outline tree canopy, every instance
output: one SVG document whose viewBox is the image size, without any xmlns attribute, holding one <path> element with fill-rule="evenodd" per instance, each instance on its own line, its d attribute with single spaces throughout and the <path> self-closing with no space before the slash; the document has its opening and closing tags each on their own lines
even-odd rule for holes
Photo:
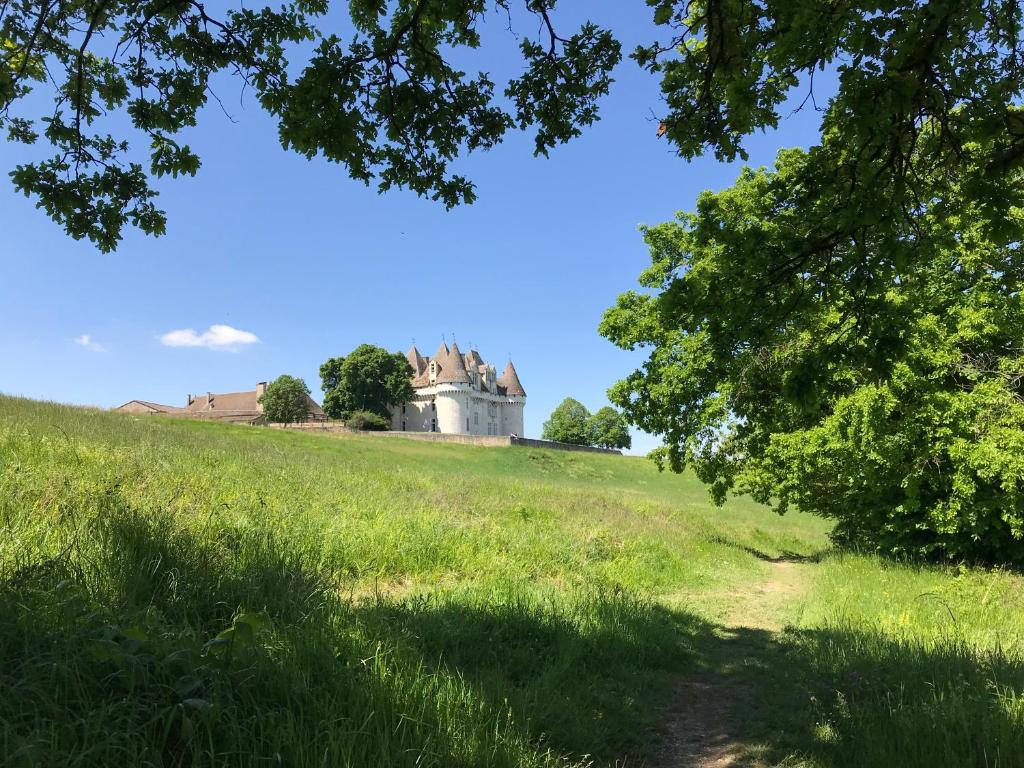
<svg viewBox="0 0 1024 768">
<path fill-rule="evenodd" d="M 13 0 L 0 4 L 0 126 L 10 140 L 32 145 L 43 138 L 55 154 L 17 166 L 11 175 L 17 189 L 30 196 L 74 238 L 89 238 L 105 251 L 115 248 L 127 223 L 153 235 L 165 232 L 166 216 L 156 205 L 152 177 L 197 173 L 201 159 L 176 137 L 199 120 L 202 109 L 214 95 L 210 85 L 219 73 L 234 75 L 278 121 L 281 145 L 308 157 L 320 156 L 345 166 L 351 176 L 381 189 L 408 187 L 449 207 L 474 200 L 473 183 L 448 168 L 462 152 L 493 147 L 510 128 L 535 128 L 535 151 L 541 155 L 597 119 L 596 100 L 607 91 L 621 49 L 609 32 L 587 23 L 570 34 L 555 30 L 549 0 L 400 0 L 391 4 L 376 0 L 293 0 L 277 5 L 229 3 L 219 12 L 197 0 Z M 486 72 L 466 73 L 450 61 L 456 50 L 480 47 L 479 26 L 488 10 L 509 14 L 515 4 L 540 21 L 541 33 L 519 38 L 523 73 L 506 84 L 502 96 Z M 326 16 L 347 5 L 349 24 L 333 30 Z M 149 147 L 145 165 L 129 142 L 134 135 Z M 51 108 L 45 109 L 33 91 L 51 96 Z"/>
<path fill-rule="evenodd" d="M 542 439 L 578 445 L 591 445 L 591 414 L 583 404 L 569 396 L 557 406 L 543 426 Z"/>
<path fill-rule="evenodd" d="M 319 369 L 324 393 L 323 409 L 329 417 L 343 419 L 353 412 L 366 411 L 390 420 L 389 408 L 404 403 L 414 396 L 411 381 L 413 370 L 402 353 L 391 353 L 384 349 L 370 344 L 362 344 L 346 357 L 329 358 Z"/>
<path fill-rule="evenodd" d="M 309 417 L 309 407 L 308 398 L 310 391 L 303 379 L 286 375 L 282 375 L 268 384 L 266 390 L 259 400 L 263 409 L 263 415 L 266 420 L 273 423 L 292 423 L 304 421 Z"/>
<path fill-rule="evenodd" d="M 614 387 L 610 395 L 635 424 L 666 439 L 657 457 L 677 471 L 691 465 L 720 502 L 728 491 L 744 492 L 782 512 L 792 505 L 836 520 L 838 538 L 896 553 L 1009 562 L 1024 562 L 1024 267 L 1024 202 L 1020 172 L 989 179 L 999 190 L 1008 213 L 997 224 L 984 215 L 991 199 L 977 196 L 978 166 L 938 168 L 919 181 L 925 203 L 912 219 L 886 216 L 869 229 L 836 240 L 819 269 L 794 264 L 834 200 L 811 200 L 803 182 L 817 152 L 780 152 L 774 170 L 745 170 L 732 188 L 700 196 L 696 211 L 643 231 L 653 262 L 640 279 L 645 291 L 625 293 L 603 319 L 602 332 L 620 346 L 651 351 L 645 366 Z M 768 291 L 764 278 L 790 256 L 794 266 Z M 921 142 L 941 141 L 941 126 Z"/>
<path fill-rule="evenodd" d="M 594 413 L 589 422 L 589 429 L 590 445 L 611 449 L 626 449 L 631 447 L 632 441 L 627 422 L 622 414 L 611 406 L 605 406 Z"/>
<path fill-rule="evenodd" d="M 235 76 L 278 121 L 281 145 L 309 157 L 319 156 L 344 165 L 351 176 L 384 190 L 402 186 L 451 206 L 474 200 L 473 182 L 449 169 L 460 154 L 494 146 L 512 129 L 533 130 L 538 155 L 578 135 L 595 120 L 621 55 L 615 31 L 589 22 L 570 32 L 559 29 L 557 0 L 338 0 L 292 0 L 278 6 L 232 4 L 218 14 L 198 0 L 10 0 L 0 4 L 0 125 L 11 141 L 51 147 L 12 171 L 13 183 L 74 237 L 91 239 L 104 251 L 115 248 L 127 223 L 153 235 L 164 232 L 167 217 L 156 205 L 152 177 L 197 173 L 201 161 L 178 135 L 197 122 L 219 72 Z M 915 217 L 923 200 L 921 181 L 935 168 L 956 162 L 987 202 L 977 213 L 992 221 L 1007 210 L 989 183 L 1024 160 L 1024 118 L 1012 107 L 1022 99 L 1021 7 L 1015 0 L 892 0 L 885 5 L 811 0 L 759 3 L 748 0 L 645 0 L 661 37 L 632 51 L 633 61 L 660 79 L 664 100 L 660 133 L 687 159 L 711 150 L 719 158 L 744 157 L 743 137 L 777 123 L 792 109 L 785 101 L 794 96 L 823 111 L 822 136 L 832 139 L 830 152 L 818 152 L 804 168 L 805 185 L 842 204 L 828 209 L 813 237 L 765 278 L 821 266 L 838 240 L 861 234 L 884 216 Z M 472 62 L 486 16 L 493 12 L 509 19 L 516 13 L 536 20 L 537 34 L 518 37 L 523 70 L 502 88 L 485 72 L 465 72 L 452 61 Z M 837 93 L 815 93 L 813 80 L 825 70 L 838 76 Z M 340 6 L 348 8 L 349 25 L 333 30 L 326 18 Z M 145 163 L 131 142 L 139 136 L 148 148 Z"/>
</svg>

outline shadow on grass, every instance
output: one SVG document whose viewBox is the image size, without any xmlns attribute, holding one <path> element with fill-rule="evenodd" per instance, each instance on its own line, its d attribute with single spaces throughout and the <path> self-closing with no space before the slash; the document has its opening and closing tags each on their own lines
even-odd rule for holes
<svg viewBox="0 0 1024 768">
<path fill-rule="evenodd" d="M 0 765 L 42 765 L 277 766 L 564 766 L 563 755 L 604 765 L 636 765 L 646 758 L 682 766 L 698 745 L 680 743 L 680 733 L 707 739 L 715 727 L 744 750 L 772 763 L 797 753 L 820 765 L 852 766 L 1019 765 L 1024 758 L 1024 670 L 1019 662 L 993 653 L 983 658 L 956 642 L 933 649 L 850 627 L 774 634 L 754 629 L 731 629 L 619 592 L 536 593 L 499 585 L 422 597 L 349 601 L 338 595 L 336 575 L 317 560 L 317 547 L 283 539 L 270 528 L 185 530 L 168 519 L 115 510 L 90 527 L 90 536 L 44 567 L 26 567 L 0 580 Z"/>
<path fill-rule="evenodd" d="M 386 636 L 397 632 L 424 661 L 458 670 L 491 701 L 507 703 L 535 738 L 542 734 L 555 751 L 594 755 L 602 765 L 622 761 L 677 766 L 693 765 L 709 746 L 728 750 L 737 765 L 776 764 L 799 754 L 815 766 L 1024 766 L 1024 664 L 995 653 L 982 655 L 954 641 L 937 649 L 894 640 L 879 633 L 850 628 L 791 630 L 778 634 L 759 629 L 718 627 L 690 614 L 603 597 L 580 609 L 549 613 L 524 604 L 462 605 L 444 598 L 379 604 L 360 610 L 363 620 Z M 585 614 L 594 626 L 581 628 L 572 613 Z"/>
<path fill-rule="evenodd" d="M 725 537 L 715 535 L 710 537 L 708 541 L 744 552 L 761 561 L 772 563 L 780 563 L 784 562 L 795 563 L 819 563 L 827 556 L 835 552 L 834 548 L 825 548 L 810 554 L 803 554 L 791 551 L 783 550 L 776 556 L 771 555 L 764 551 L 751 546 L 740 543 Z"/>
</svg>

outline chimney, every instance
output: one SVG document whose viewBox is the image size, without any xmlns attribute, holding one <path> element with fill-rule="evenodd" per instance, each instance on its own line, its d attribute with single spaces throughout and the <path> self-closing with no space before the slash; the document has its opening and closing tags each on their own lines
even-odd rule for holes
<svg viewBox="0 0 1024 768">
<path fill-rule="evenodd" d="M 213 395 L 211 392 L 207 392 L 206 399 L 207 406 L 212 408 L 213 399 Z"/>
<path fill-rule="evenodd" d="M 265 394 L 267 387 L 267 382 L 258 382 L 256 386 L 257 410 L 261 412 L 263 411 L 263 406 L 259 399 Z"/>
<path fill-rule="evenodd" d="M 192 394 L 188 394 L 187 397 L 187 407 L 192 405 L 194 401 L 194 397 Z"/>
</svg>

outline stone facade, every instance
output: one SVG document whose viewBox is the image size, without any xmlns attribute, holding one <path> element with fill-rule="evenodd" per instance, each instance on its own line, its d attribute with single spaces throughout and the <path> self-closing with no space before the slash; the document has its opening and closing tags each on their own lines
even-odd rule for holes
<svg viewBox="0 0 1024 768">
<path fill-rule="evenodd" d="M 495 367 L 486 363 L 474 349 L 463 356 L 456 343 L 450 348 L 443 343 L 434 358 L 423 357 L 414 345 L 407 354 L 413 372 L 412 382 L 415 394 L 411 401 L 392 409 L 392 427 L 393 431 L 488 436 L 522 436 L 526 395 L 511 360 L 506 366 L 502 375 L 498 377 Z"/>
</svg>

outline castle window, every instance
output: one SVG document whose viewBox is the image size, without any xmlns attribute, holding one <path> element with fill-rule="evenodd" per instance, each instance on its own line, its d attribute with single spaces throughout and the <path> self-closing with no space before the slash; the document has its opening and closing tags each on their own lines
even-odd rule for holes
<svg viewBox="0 0 1024 768">
<path fill-rule="evenodd" d="M 401 427 L 402 431 L 406 431 L 406 422 L 404 419 L 401 424 Z"/>
<path fill-rule="evenodd" d="M 478 425 L 479 423 L 479 414 L 478 412 L 474 412 L 473 417 L 473 421 L 474 425 Z"/>
<path fill-rule="evenodd" d="M 468 417 L 467 416 L 466 423 L 466 431 L 469 432 L 470 430 L 470 421 Z"/>
<path fill-rule="evenodd" d="M 436 413 L 436 401 L 432 401 L 431 404 L 432 411 Z"/>
<path fill-rule="evenodd" d="M 403 415 L 406 414 L 406 406 L 404 403 L 402 406 L 402 413 Z"/>
<path fill-rule="evenodd" d="M 431 432 L 436 432 L 436 419 L 432 419 L 431 422 Z"/>
</svg>

